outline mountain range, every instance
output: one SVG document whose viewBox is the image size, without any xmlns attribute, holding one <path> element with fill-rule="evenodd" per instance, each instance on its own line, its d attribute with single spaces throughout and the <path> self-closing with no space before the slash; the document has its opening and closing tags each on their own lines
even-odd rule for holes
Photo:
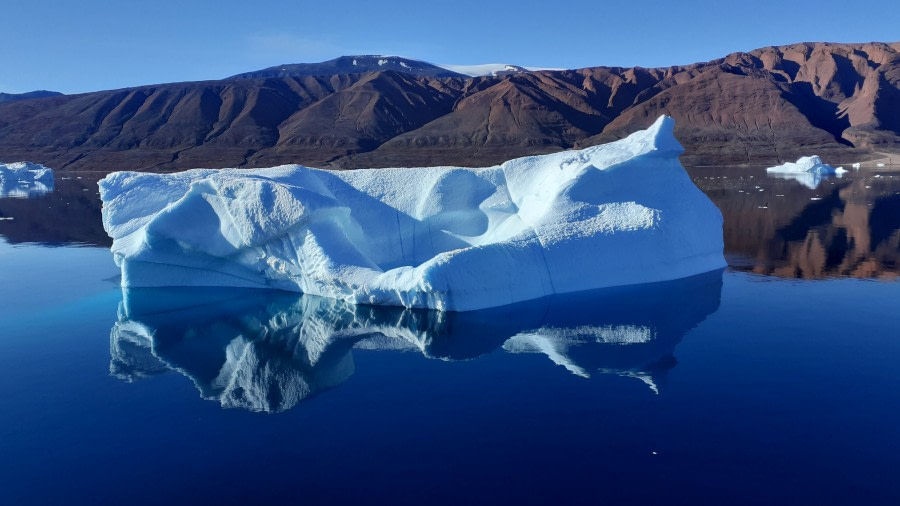
<svg viewBox="0 0 900 506">
<path fill-rule="evenodd" d="M 282 65 L 214 81 L 177 83 L 0 102 L 0 159 L 34 161 L 62 170 L 168 170 L 201 167 L 257 167 L 291 163 L 330 168 L 449 165 L 484 166 L 516 157 L 582 147 L 613 140 L 645 127 L 663 113 L 676 119 L 676 135 L 685 147 L 685 164 L 767 164 L 792 160 L 802 155 L 819 154 L 834 164 L 876 157 L 879 152 L 900 152 L 900 43 L 804 43 L 736 53 L 708 62 L 661 68 L 592 67 L 572 70 L 530 70 L 510 65 L 508 70 L 477 77 L 416 60 L 398 57 L 348 56 L 317 64 Z"/>
<path fill-rule="evenodd" d="M 62 95 L 62 93 L 44 90 L 37 90 L 35 91 L 20 93 L 6 93 L 0 92 L 0 103 L 39 98 Z"/>
</svg>

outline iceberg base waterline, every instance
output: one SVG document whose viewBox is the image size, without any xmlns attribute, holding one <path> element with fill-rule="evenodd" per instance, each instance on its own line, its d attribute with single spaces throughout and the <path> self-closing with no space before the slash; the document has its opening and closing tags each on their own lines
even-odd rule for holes
<svg viewBox="0 0 900 506">
<path fill-rule="evenodd" d="M 504 305 L 553 294 L 682 278 L 724 267 L 721 212 L 692 182 L 677 159 L 683 150 L 672 134 L 673 120 L 662 116 L 652 127 L 616 142 L 580 150 L 512 160 L 498 166 L 478 169 L 446 167 L 325 171 L 296 165 L 259 169 L 193 170 L 175 174 L 113 173 L 100 182 L 104 227 L 113 240 L 112 248 L 125 287 L 220 286 L 281 289 L 334 298 L 347 302 L 464 311 Z"/>
</svg>

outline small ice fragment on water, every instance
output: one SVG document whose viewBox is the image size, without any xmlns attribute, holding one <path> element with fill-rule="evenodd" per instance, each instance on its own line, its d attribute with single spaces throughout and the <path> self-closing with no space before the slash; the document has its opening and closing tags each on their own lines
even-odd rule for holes
<svg viewBox="0 0 900 506">
<path fill-rule="evenodd" d="M 810 199 L 810 200 L 815 201 L 821 200 L 821 198 L 819 197 L 813 197 L 811 198 Z"/>
</svg>

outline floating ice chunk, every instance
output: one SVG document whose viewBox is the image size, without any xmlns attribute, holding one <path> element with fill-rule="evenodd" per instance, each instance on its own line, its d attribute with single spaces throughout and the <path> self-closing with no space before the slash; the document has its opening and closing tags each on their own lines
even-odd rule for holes
<svg viewBox="0 0 900 506">
<path fill-rule="evenodd" d="M 52 183 L 54 178 L 52 169 L 46 167 L 40 164 L 29 162 L 16 162 L 12 163 L 0 163 L 0 180 L 11 180 L 27 182 L 47 182 Z"/>
<path fill-rule="evenodd" d="M 41 195 L 52 191 L 54 186 L 54 175 L 52 170 L 40 164 L 29 162 L 15 162 L 13 163 L 0 163 L 0 197 L 25 198 Z"/>
<path fill-rule="evenodd" d="M 807 157 L 802 157 L 796 162 L 789 162 L 782 165 L 768 168 L 766 172 L 773 173 L 804 173 L 827 174 L 834 174 L 837 169 L 823 162 L 819 156 L 809 156 Z"/>
<path fill-rule="evenodd" d="M 796 162 L 789 162 L 782 165 L 766 169 L 768 174 L 774 177 L 796 180 L 801 184 L 811 189 L 816 189 L 821 183 L 831 175 L 841 175 L 847 171 L 843 167 L 835 168 L 823 162 L 819 156 L 809 156 L 807 157 L 802 157 Z"/>
<path fill-rule="evenodd" d="M 378 169 L 332 172 L 294 165 L 254 170 L 193 170 L 177 174 L 113 173 L 100 182 L 104 228 L 114 240 L 112 250 L 122 273 L 122 286 L 225 286 L 264 287 L 303 292 L 350 302 L 463 311 L 502 305 L 556 293 L 675 279 L 724 267 L 721 213 L 695 185 L 677 160 L 683 150 L 672 134 L 673 120 L 662 116 L 653 126 L 614 143 L 573 151 L 516 159 L 495 167 L 476 169 L 446 167 Z"/>
<path fill-rule="evenodd" d="M 852 164 L 852 168 L 858 170 L 861 168 L 861 163 L 857 162 Z"/>
</svg>

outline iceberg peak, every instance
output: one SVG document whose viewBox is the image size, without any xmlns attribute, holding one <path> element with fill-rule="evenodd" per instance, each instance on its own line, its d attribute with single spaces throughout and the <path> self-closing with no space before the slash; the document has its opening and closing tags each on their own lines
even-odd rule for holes
<svg viewBox="0 0 900 506">
<path fill-rule="evenodd" d="M 673 135 L 674 120 L 663 115 L 651 127 L 615 142 L 579 150 L 515 159 L 493 167 L 476 169 L 449 167 L 368 169 L 334 172 L 292 165 L 262 169 L 193 170 L 175 174 L 113 173 L 100 182 L 105 229 L 113 239 L 112 251 L 122 271 L 122 286 L 239 286 L 290 290 L 357 303 L 464 311 L 508 304 L 549 295 L 612 286 L 676 279 L 724 267 L 721 216 L 717 208 L 692 182 L 676 158 L 683 150 Z"/>
<path fill-rule="evenodd" d="M 684 152 L 684 149 L 677 139 L 674 134 L 675 121 L 672 117 L 665 115 L 660 115 L 648 129 L 642 132 L 638 132 L 635 134 L 642 134 L 651 139 L 651 144 L 658 151 L 665 154 L 669 154 L 676 153 L 680 155 Z"/>
</svg>

